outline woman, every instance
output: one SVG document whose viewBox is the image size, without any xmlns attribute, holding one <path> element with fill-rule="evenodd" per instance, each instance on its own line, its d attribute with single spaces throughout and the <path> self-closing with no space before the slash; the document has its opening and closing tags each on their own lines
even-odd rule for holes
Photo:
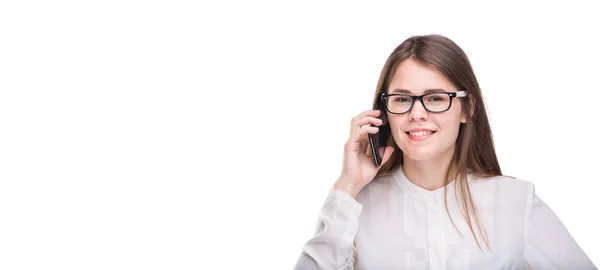
<svg viewBox="0 0 600 270">
<path fill-rule="evenodd" d="M 413 36 L 398 46 L 391 54 L 384 66 L 378 83 L 373 105 L 375 109 L 363 112 L 352 119 L 350 136 L 344 147 L 344 160 L 341 174 L 333 186 L 321 210 L 315 235 L 305 245 L 295 269 L 577 269 L 596 269 L 557 217 L 543 201 L 535 195 L 533 183 L 503 176 L 494 149 L 492 135 L 479 86 L 467 56 L 454 42 L 440 35 Z M 370 155 L 368 134 L 377 134 L 380 129 L 392 133 L 382 148 L 382 165 L 376 166 Z"/>
</svg>

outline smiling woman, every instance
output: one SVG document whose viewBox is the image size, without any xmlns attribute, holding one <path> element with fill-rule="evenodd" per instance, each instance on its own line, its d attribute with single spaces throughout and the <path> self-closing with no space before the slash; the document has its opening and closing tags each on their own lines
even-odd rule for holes
<svg viewBox="0 0 600 270">
<path fill-rule="evenodd" d="M 596 269 L 556 215 L 536 194 L 533 183 L 503 175 L 497 160 L 491 131 L 480 88 L 469 61 L 462 49 L 448 38 L 438 35 L 411 37 L 398 46 L 389 57 L 382 70 L 374 98 L 373 109 L 362 112 L 352 119 L 350 135 L 345 145 L 342 172 L 330 191 L 320 213 L 315 234 L 305 245 L 295 269 L 520 269 L 527 267 L 537 269 Z M 371 155 L 368 137 L 380 133 L 392 134 L 389 138 L 378 141 L 384 145 L 373 147 L 379 151 Z M 371 158 L 381 155 L 381 165 L 376 166 Z"/>
</svg>

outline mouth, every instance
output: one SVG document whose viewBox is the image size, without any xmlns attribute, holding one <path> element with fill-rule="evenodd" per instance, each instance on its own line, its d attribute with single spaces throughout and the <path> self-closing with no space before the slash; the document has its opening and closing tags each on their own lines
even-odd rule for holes
<svg viewBox="0 0 600 270">
<path fill-rule="evenodd" d="M 415 131 L 411 132 L 405 132 L 411 140 L 416 141 L 422 141 L 426 140 L 436 133 L 436 131 Z"/>
</svg>

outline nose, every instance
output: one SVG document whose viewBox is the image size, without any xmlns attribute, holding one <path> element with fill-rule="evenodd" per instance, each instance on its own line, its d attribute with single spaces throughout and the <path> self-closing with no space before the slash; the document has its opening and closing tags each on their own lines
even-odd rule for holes
<svg viewBox="0 0 600 270">
<path fill-rule="evenodd" d="M 428 113 L 423 106 L 423 105 L 420 99 L 419 100 L 415 100 L 412 108 L 410 112 L 409 113 L 409 120 L 412 121 L 427 120 L 428 114 Z"/>
</svg>

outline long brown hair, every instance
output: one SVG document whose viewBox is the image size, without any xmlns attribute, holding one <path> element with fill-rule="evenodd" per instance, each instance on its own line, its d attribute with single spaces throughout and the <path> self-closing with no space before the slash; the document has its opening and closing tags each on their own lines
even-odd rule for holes
<svg viewBox="0 0 600 270">
<path fill-rule="evenodd" d="M 466 123 L 461 123 L 453 157 L 446 175 L 446 185 L 454 179 L 460 199 L 456 198 L 460 202 L 462 213 L 479 247 L 483 250 L 479 240 L 473 228 L 473 219 L 488 249 L 490 249 L 488 237 L 482 226 L 472 199 L 467 178 L 467 173 L 474 173 L 481 177 L 501 176 L 502 174 L 496 155 L 491 131 L 480 88 L 469 60 L 467 56 L 461 48 L 451 40 L 441 35 L 422 35 L 410 37 L 399 45 L 388 58 L 383 68 L 378 83 L 372 107 L 377 109 L 380 95 L 386 92 L 395 70 L 400 63 L 409 58 L 422 64 L 433 68 L 444 74 L 454 85 L 458 89 L 464 89 L 468 91 L 468 97 L 459 99 L 462 105 L 463 112 L 467 117 Z M 381 168 L 377 174 L 389 173 L 403 164 L 403 154 L 390 135 L 387 145 L 395 147 L 391 157 Z M 447 204 L 445 200 L 446 210 L 450 216 Z"/>
</svg>

